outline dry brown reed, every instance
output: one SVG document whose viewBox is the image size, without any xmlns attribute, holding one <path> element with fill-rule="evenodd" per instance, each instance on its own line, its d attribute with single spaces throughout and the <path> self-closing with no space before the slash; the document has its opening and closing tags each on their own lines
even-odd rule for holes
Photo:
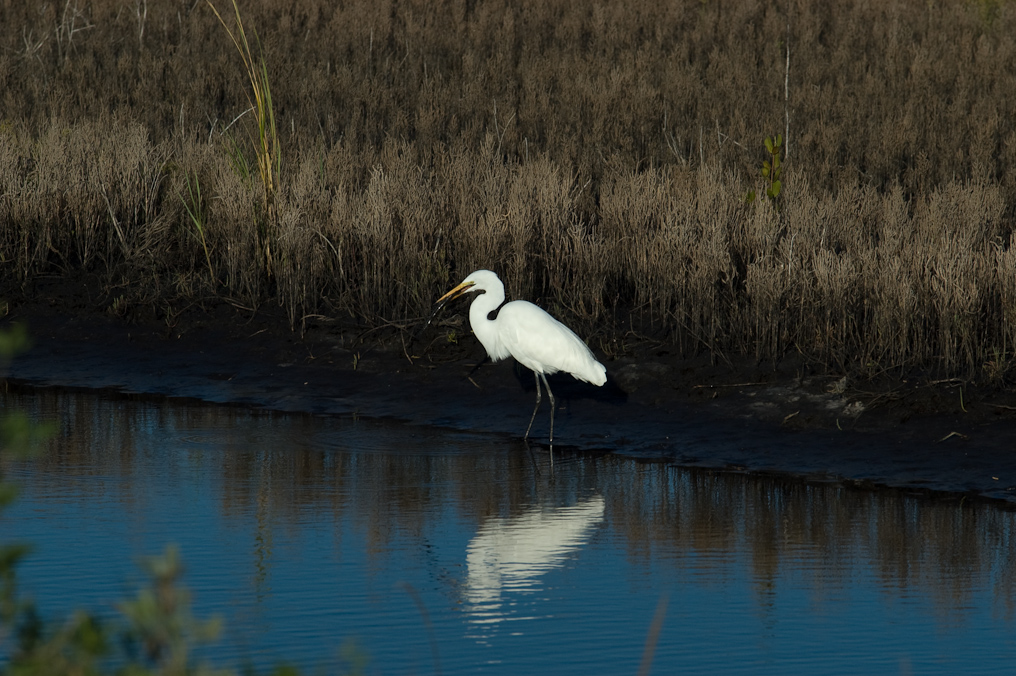
<svg viewBox="0 0 1016 676">
<path fill-rule="evenodd" d="M 1012 251 L 1016 150 L 1016 5 L 1000 2 L 737 2 L 491 2 L 252 2 L 239 6 L 246 24 L 257 29 L 265 52 L 283 166 L 275 197 L 277 227 L 264 247 L 251 207 L 267 200 L 263 185 L 246 179 L 230 162 L 230 141 L 247 107 L 234 54 L 213 13 L 203 3 L 155 3 L 143 17 L 121 0 L 74 0 L 56 5 L 0 4 L 0 278 L 10 291 L 41 274 L 90 272 L 130 289 L 135 301 L 170 303 L 214 291 L 248 307 L 278 302 L 297 326 L 308 313 L 349 314 L 369 323 L 422 316 L 448 283 L 481 266 L 500 272 L 512 296 L 537 300 L 600 341 L 624 327 L 670 340 L 686 353 L 749 354 L 773 363 L 794 352 L 828 368 L 858 372 L 919 368 L 1005 379 L 1016 344 L 1016 267 Z M 762 193 L 763 138 L 785 130 L 791 150 L 778 200 L 744 200 L 748 189 Z M 206 204 L 207 262 L 182 202 L 188 176 L 198 177 Z"/>
</svg>

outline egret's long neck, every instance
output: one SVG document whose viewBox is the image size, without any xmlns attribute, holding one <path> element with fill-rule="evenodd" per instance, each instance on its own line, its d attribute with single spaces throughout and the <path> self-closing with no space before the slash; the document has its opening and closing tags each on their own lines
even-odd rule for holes
<svg viewBox="0 0 1016 676">
<path fill-rule="evenodd" d="M 509 356 L 507 349 L 502 345 L 497 332 L 496 321 L 488 318 L 488 314 L 496 309 L 501 305 L 505 298 L 503 286 L 489 289 L 479 295 L 472 301 L 469 311 L 470 324 L 474 333 L 485 349 L 492 360 L 496 361 Z"/>
</svg>

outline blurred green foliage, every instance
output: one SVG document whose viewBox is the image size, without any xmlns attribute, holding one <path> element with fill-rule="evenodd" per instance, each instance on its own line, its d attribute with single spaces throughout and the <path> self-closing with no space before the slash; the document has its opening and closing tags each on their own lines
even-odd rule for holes
<svg viewBox="0 0 1016 676">
<path fill-rule="evenodd" d="M 27 350 L 30 346 L 30 341 L 26 327 L 22 324 L 14 324 L 0 333 L 0 363 L 7 361 L 17 354 Z"/>
<path fill-rule="evenodd" d="M 18 593 L 16 571 L 31 548 L 25 544 L 0 543 L 0 676 L 87 676 L 113 674 L 120 676 L 212 676 L 238 673 L 232 670 L 215 668 L 195 658 L 194 650 L 217 639 L 221 626 L 219 619 L 201 620 L 192 615 L 190 593 L 179 584 L 183 569 L 178 550 L 170 545 L 162 555 L 149 558 L 141 563 L 148 576 L 148 584 L 140 588 L 134 597 L 117 604 L 121 619 L 107 621 L 80 609 L 64 619 L 45 620 L 32 601 Z M 5 462 L 35 456 L 52 434 L 52 427 L 31 421 L 24 413 L 7 411 L 0 417 L 0 512 L 16 498 L 16 489 L 4 476 Z M 0 365 L 29 346 L 27 330 L 20 326 L 0 331 Z M 366 660 L 355 648 L 352 655 L 342 654 L 355 673 L 361 673 Z M 279 666 L 268 672 L 276 676 L 289 676 L 299 673 L 293 667 Z"/>
</svg>

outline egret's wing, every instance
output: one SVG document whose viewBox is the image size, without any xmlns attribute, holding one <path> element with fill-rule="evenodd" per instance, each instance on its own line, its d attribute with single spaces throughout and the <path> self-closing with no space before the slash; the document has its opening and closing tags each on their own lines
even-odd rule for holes
<svg viewBox="0 0 1016 676">
<path fill-rule="evenodd" d="M 503 343 L 520 363 L 535 371 L 550 374 L 559 371 L 565 371 L 580 379 L 599 385 L 605 382 L 605 370 L 582 340 L 565 325 L 534 304 L 524 301 L 514 301 L 502 307 L 498 315 L 499 334 Z"/>
</svg>

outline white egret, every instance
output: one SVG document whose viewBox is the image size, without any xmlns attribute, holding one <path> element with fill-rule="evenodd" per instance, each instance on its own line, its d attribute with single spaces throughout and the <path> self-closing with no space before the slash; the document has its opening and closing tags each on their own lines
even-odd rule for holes
<svg viewBox="0 0 1016 676">
<path fill-rule="evenodd" d="M 524 438 L 528 436 L 541 402 L 541 378 L 550 400 L 550 441 L 552 445 L 555 399 L 545 376 L 563 370 L 578 379 L 601 387 L 606 381 L 605 367 L 599 363 L 584 342 L 571 330 L 535 304 L 520 299 L 502 305 L 505 298 L 504 286 L 496 274 L 488 270 L 478 270 L 469 275 L 465 280 L 438 300 L 439 309 L 444 303 L 466 293 L 480 293 L 470 304 L 469 317 L 471 328 L 493 362 L 497 362 L 511 355 L 520 363 L 533 371 L 536 382 L 536 404 Z M 500 307 L 496 319 L 490 319 L 489 314 Z"/>
</svg>

